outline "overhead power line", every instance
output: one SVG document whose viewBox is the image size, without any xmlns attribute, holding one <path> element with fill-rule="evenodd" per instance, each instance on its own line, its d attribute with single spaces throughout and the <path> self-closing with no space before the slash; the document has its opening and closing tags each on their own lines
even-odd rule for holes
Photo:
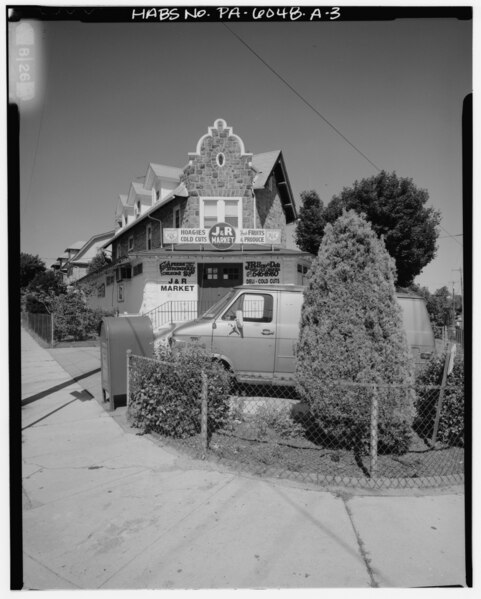
<svg viewBox="0 0 481 599">
<path fill-rule="evenodd" d="M 463 244 L 455 237 L 462 236 L 463 236 L 463 234 L 459 234 L 455 235 L 450 234 L 442 225 L 440 225 L 441 229 L 448 235 L 446 237 L 442 237 L 440 238 L 444 238 L 449 237 L 449 238 L 453 238 L 456 243 L 462 247 L 463 247 Z"/>
<path fill-rule="evenodd" d="M 233 35 L 253 54 L 278 78 L 305 104 L 330 127 L 345 141 L 378 171 L 382 170 L 374 163 L 334 125 L 325 117 L 307 100 L 285 79 L 272 67 L 247 43 L 225 23 L 222 23 L 229 31 Z"/>
<path fill-rule="evenodd" d="M 239 35 L 230 28 L 227 24 L 223 22 L 224 27 L 234 36 L 279 79 L 306 105 L 342 138 L 347 143 L 377 170 L 379 172 L 382 170 L 374 163 L 353 143 L 336 127 L 307 100 L 283 77 L 272 67 Z M 462 247 L 463 244 L 461 243 L 443 227 L 441 227 L 447 234 L 447 236 L 455 239 L 456 243 Z"/>
</svg>

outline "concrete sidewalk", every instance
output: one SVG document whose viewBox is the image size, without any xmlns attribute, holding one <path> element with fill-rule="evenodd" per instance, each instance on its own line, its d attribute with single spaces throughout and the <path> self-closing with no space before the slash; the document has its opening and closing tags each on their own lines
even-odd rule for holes
<svg viewBox="0 0 481 599">
<path fill-rule="evenodd" d="M 95 351 L 43 350 L 22 330 L 22 361 L 30 397 L 41 397 L 22 406 L 22 441 L 24 504 L 24 589 L 134 589 L 390 587 L 465 585 L 464 538 L 464 499 L 462 487 L 429 494 L 425 491 L 384 495 L 327 492 L 314 486 L 242 476 L 209 463 L 191 460 L 161 445 L 149 436 L 139 436 L 116 422 L 122 415 L 122 408 L 113 416 L 90 393 L 100 390 L 100 373 L 72 383 L 77 370 L 93 371 Z M 46 396 L 49 381 L 66 385 Z M 69 368 L 67 373 L 52 355 Z M 81 386 L 88 380 L 88 392 Z"/>
</svg>

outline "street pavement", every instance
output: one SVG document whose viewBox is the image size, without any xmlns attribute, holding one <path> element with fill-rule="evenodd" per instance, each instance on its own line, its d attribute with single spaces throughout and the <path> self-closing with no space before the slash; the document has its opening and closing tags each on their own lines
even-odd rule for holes
<svg viewBox="0 0 481 599">
<path fill-rule="evenodd" d="M 126 422 L 124 407 L 109 412 L 101 397 L 99 347 L 43 349 L 22 329 L 22 443 L 24 590 L 77 589 L 240 589 L 414 587 L 466 585 L 464 509 L 463 487 L 378 493 L 349 489 L 328 491 L 317 486 L 243 475 L 212 463 L 190 459 L 148 435 L 140 436 Z"/>
</svg>

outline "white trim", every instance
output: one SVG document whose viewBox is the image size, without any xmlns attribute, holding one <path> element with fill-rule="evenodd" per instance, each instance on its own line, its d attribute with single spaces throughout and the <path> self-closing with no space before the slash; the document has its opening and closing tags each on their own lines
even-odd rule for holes
<svg viewBox="0 0 481 599">
<path fill-rule="evenodd" d="M 224 153 L 223 152 L 219 152 L 216 156 L 216 162 L 219 168 L 221 168 L 225 166 L 226 162 L 226 158 Z M 222 164 L 221 161 L 221 156 L 222 158 Z"/>
<path fill-rule="evenodd" d="M 225 206 L 224 202 L 227 200 L 238 201 L 238 229 L 243 228 L 242 209 L 242 197 L 238 196 L 233 197 L 217 196 L 200 196 L 199 199 L 199 224 L 200 228 L 205 228 L 204 223 L 204 201 L 209 200 L 214 200 L 218 202 L 217 213 L 218 217 L 217 222 L 221 222 L 225 221 Z"/>
<path fill-rule="evenodd" d="M 233 133 L 232 127 L 229 127 L 224 119 L 215 119 L 214 125 L 209 127 L 208 128 L 208 133 L 204 134 L 198 141 L 195 154 L 200 156 L 202 145 L 205 139 L 213 136 L 213 130 L 219 130 L 218 123 L 222 123 L 222 129 L 226 131 L 229 137 L 234 137 L 238 142 L 240 146 L 241 155 L 252 155 L 252 153 L 246 152 L 243 140 L 237 135 Z"/>
</svg>

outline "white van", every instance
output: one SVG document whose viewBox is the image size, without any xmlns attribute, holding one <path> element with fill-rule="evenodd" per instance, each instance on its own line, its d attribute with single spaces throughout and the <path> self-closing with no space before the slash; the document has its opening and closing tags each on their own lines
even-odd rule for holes
<svg viewBox="0 0 481 599">
<path fill-rule="evenodd" d="M 281 385 L 295 385 L 295 350 L 298 338 L 304 287 L 293 285 L 244 285 L 233 288 L 220 300 L 197 319 L 174 326 L 158 334 L 174 348 L 187 344 L 197 343 L 204 346 L 219 360 L 234 373 L 239 382 Z M 434 352 L 434 337 L 424 300 L 419 296 L 399 293 L 398 299 L 403 311 L 405 331 L 415 363 L 419 365 L 429 360 Z"/>
</svg>

